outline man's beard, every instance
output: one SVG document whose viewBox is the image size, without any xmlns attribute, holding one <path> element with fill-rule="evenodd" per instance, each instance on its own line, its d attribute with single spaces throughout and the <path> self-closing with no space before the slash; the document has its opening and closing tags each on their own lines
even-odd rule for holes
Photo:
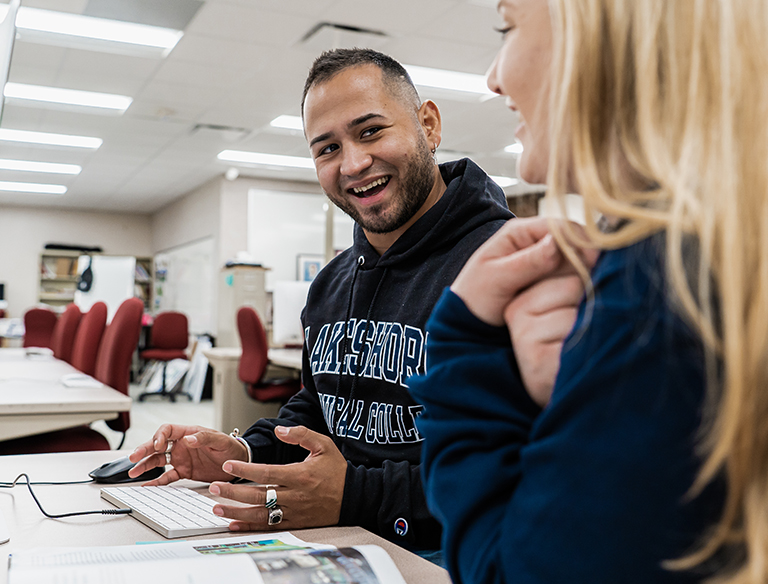
<svg viewBox="0 0 768 584">
<path fill-rule="evenodd" d="M 435 179 L 433 158 L 423 136 L 420 136 L 420 143 L 413 157 L 408 159 L 404 172 L 400 177 L 398 194 L 397 199 L 392 201 L 387 214 L 382 206 L 373 205 L 364 216 L 355 205 L 343 197 L 338 200 L 333 197 L 329 197 L 336 206 L 348 215 L 367 232 L 380 234 L 389 233 L 403 226 L 415 215 L 425 202 L 433 188 Z"/>
</svg>

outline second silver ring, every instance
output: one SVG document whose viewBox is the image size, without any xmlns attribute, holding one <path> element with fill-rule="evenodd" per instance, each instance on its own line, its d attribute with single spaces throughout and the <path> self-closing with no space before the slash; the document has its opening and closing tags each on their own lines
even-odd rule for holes
<svg viewBox="0 0 768 584">
<path fill-rule="evenodd" d="M 270 509 L 275 508 L 277 504 L 277 494 L 275 489 L 269 488 L 266 492 L 266 497 L 265 508 Z"/>
<path fill-rule="evenodd" d="M 171 454 L 170 452 L 166 452 L 165 455 L 166 465 L 170 465 L 171 463 Z"/>
</svg>

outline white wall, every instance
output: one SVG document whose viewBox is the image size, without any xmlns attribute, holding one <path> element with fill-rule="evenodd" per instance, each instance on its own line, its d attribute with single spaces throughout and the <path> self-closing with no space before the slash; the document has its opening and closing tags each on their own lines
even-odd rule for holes
<svg viewBox="0 0 768 584">
<path fill-rule="evenodd" d="M 218 241 L 219 231 L 219 207 L 220 203 L 221 177 L 209 182 L 160 210 L 153 215 L 151 220 L 152 238 L 152 249 L 154 253 L 165 251 L 208 237 L 213 237 Z"/>
<path fill-rule="evenodd" d="M 273 292 L 276 282 L 302 279 L 297 272 L 298 257 L 310 258 L 314 255 L 324 266 L 326 238 L 327 212 L 332 208 L 334 215 L 334 250 L 340 251 L 352 246 L 354 224 L 349 217 L 333 207 L 325 195 L 319 194 L 295 193 L 262 189 L 250 189 L 248 197 L 248 251 L 256 261 L 269 268 L 266 279 L 266 289 Z M 277 240 L 281 245 L 274 245 Z"/>
<path fill-rule="evenodd" d="M 0 281 L 5 282 L 9 317 L 20 317 L 26 309 L 37 303 L 39 276 L 39 256 L 46 243 L 55 243 L 94 246 L 101 246 L 107 255 L 152 256 L 151 234 L 151 222 L 149 216 L 134 214 L 60 210 L 5 206 L 0 208 Z"/>
<path fill-rule="evenodd" d="M 217 177 L 152 215 L 152 249 L 154 255 L 180 251 L 210 237 L 214 248 L 210 273 L 212 277 L 209 282 L 200 282 L 199 286 L 208 288 L 204 295 L 210 299 L 210 333 L 217 334 L 218 293 L 216 276 L 227 261 L 236 257 L 238 252 L 247 250 L 248 225 L 247 220 L 247 194 L 251 188 L 261 188 L 279 191 L 302 192 L 317 194 L 322 192 L 317 184 L 303 182 L 242 178 L 232 181 Z M 166 308 L 183 310 L 182 306 L 176 307 L 172 306 Z"/>
<path fill-rule="evenodd" d="M 539 208 L 538 212 L 539 216 L 560 218 L 564 217 L 582 225 L 585 224 L 585 213 L 583 200 L 581 196 L 576 194 L 568 194 L 564 196 L 564 214 L 562 208 L 557 201 L 552 201 L 544 197 L 540 199 L 538 204 Z"/>
<path fill-rule="evenodd" d="M 322 195 L 322 191 L 318 184 L 295 181 L 282 181 L 263 179 L 239 178 L 233 181 L 223 180 L 222 187 L 221 228 L 222 238 L 220 249 L 222 265 L 227 260 L 234 258 L 239 251 L 248 251 L 248 192 L 255 189 L 275 192 L 300 193 Z M 286 208 L 285 213 L 291 213 L 290 209 Z"/>
</svg>

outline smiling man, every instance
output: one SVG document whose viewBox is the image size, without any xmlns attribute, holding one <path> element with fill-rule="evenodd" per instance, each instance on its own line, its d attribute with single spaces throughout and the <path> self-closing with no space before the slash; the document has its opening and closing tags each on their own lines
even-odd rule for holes
<svg viewBox="0 0 768 584">
<path fill-rule="evenodd" d="M 433 549 L 440 546 L 440 526 L 427 509 L 420 476 L 421 437 L 414 423 L 422 408 L 408 392 L 407 378 L 425 371 L 426 322 L 443 289 L 450 285 L 470 255 L 511 217 L 502 191 L 478 166 L 466 159 L 438 166 L 434 154 L 441 141 L 441 118 L 436 104 L 422 101 L 403 67 L 388 56 L 364 48 L 326 52 L 315 61 L 306 82 L 302 107 L 305 131 L 321 185 L 329 199 L 356 221 L 353 247 L 333 259 L 314 279 L 302 318 L 305 331 L 303 389 L 282 408 L 277 419 L 259 420 L 238 440 L 222 433 L 195 427 L 165 425 L 130 457 L 135 461 L 145 458 L 132 472 L 134 476 L 151 466 L 165 464 L 167 443 L 172 440 L 171 469 L 152 484 L 165 484 L 183 477 L 212 481 L 211 492 L 248 504 L 239 506 L 217 505 L 213 511 L 233 519 L 232 530 L 286 529 L 330 525 L 359 525 L 410 548 Z M 261 485 L 228 483 L 235 476 Z"/>
</svg>

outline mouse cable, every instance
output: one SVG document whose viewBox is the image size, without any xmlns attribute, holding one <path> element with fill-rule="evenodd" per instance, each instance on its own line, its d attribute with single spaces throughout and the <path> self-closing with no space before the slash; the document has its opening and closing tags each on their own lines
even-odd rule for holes
<svg viewBox="0 0 768 584">
<path fill-rule="evenodd" d="M 89 480 L 77 481 L 53 482 L 38 482 L 38 481 L 26 483 L 24 484 L 30 484 L 36 486 L 52 486 L 71 485 L 88 484 L 96 482 L 94 479 L 87 479 Z M 15 486 L 17 482 L 4 482 L 0 481 L 0 488 L 11 488 Z M 22 476 L 27 476 L 25 475 L 19 475 L 16 480 Z"/>
<path fill-rule="evenodd" d="M 32 488 L 32 484 L 46 484 L 44 483 L 31 483 L 29 476 L 25 473 L 21 473 L 14 479 L 13 483 L 1 483 L 0 488 L 11 488 L 17 485 L 18 482 L 23 476 L 27 481 L 21 484 L 26 484 L 31 495 L 38 507 L 45 517 L 55 519 L 70 517 L 74 516 L 99 514 L 104 515 L 117 515 L 130 514 L 132 510 L 128 508 L 109 509 L 75 512 L 60 514 L 50 514 L 44 510 L 41 504 L 37 498 Z M 57 483 L 60 484 L 79 484 L 88 483 L 94 481 L 86 481 L 78 483 Z M 48 483 L 51 484 L 58 484 L 56 483 Z"/>
</svg>

